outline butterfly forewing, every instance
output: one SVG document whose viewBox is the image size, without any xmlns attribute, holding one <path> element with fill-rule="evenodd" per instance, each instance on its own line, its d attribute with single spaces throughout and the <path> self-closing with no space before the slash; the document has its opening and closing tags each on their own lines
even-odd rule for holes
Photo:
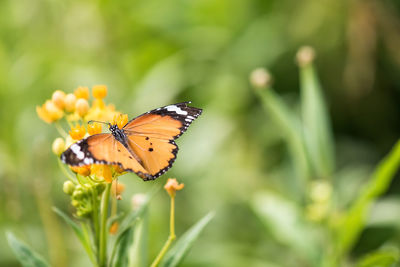
<svg viewBox="0 0 400 267">
<path fill-rule="evenodd" d="M 173 140 L 185 132 L 193 120 L 197 118 L 201 114 L 202 110 L 197 108 L 187 106 L 187 103 L 185 102 L 156 109 L 146 113 L 130 121 L 123 129 L 128 138 L 130 147 L 143 161 L 143 165 L 150 174 L 155 178 L 161 175 L 169 169 L 175 160 L 178 148 Z"/>
</svg>

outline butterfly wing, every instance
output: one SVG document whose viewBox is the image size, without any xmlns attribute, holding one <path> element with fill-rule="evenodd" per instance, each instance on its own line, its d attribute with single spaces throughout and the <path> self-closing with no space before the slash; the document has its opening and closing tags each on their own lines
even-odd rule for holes
<svg viewBox="0 0 400 267">
<path fill-rule="evenodd" d="M 167 171 L 172 165 L 176 158 L 178 148 L 174 140 L 184 133 L 190 125 L 202 112 L 202 110 L 194 107 L 189 107 L 187 104 L 191 102 L 185 102 L 159 108 L 143 114 L 135 118 L 126 124 L 123 129 L 127 137 L 128 146 L 139 158 L 144 168 L 148 171 L 149 175 L 148 179 L 155 179 Z"/>
<path fill-rule="evenodd" d="M 62 153 L 61 158 L 62 161 L 72 166 L 80 166 L 94 164 L 118 165 L 125 170 L 134 172 L 139 176 L 146 180 L 150 176 L 148 173 L 133 155 L 119 142 L 110 134 L 96 134 L 72 144 L 66 151 Z"/>
</svg>

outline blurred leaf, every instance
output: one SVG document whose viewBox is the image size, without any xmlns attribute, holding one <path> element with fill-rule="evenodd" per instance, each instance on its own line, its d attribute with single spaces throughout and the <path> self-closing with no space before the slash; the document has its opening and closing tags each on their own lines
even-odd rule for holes
<svg viewBox="0 0 400 267">
<path fill-rule="evenodd" d="M 146 210 L 142 216 L 135 226 L 135 233 L 133 243 L 130 250 L 129 257 L 129 267 L 144 267 L 148 266 L 148 228 L 148 214 Z"/>
<path fill-rule="evenodd" d="M 124 235 L 121 236 L 118 246 L 118 248 L 116 251 L 115 259 L 115 263 L 111 266 L 121 267 L 125 267 L 128 266 L 129 262 L 129 253 L 130 249 L 129 249 L 132 243 L 134 234 L 134 228 L 132 227 L 126 231 Z"/>
<path fill-rule="evenodd" d="M 193 226 L 182 235 L 172 248 L 168 251 L 160 265 L 164 267 L 170 267 L 177 266 L 183 259 L 198 238 L 200 234 L 208 223 L 209 223 L 216 213 L 210 212 L 200 220 Z"/>
<path fill-rule="evenodd" d="M 44 267 L 49 266 L 47 262 L 40 255 L 35 252 L 27 245 L 16 238 L 11 232 L 7 232 L 7 239 L 9 244 L 13 250 L 19 261 L 24 267 Z"/>
<path fill-rule="evenodd" d="M 338 228 L 337 242 L 339 255 L 342 255 L 351 249 L 355 242 L 358 238 L 363 228 L 372 203 L 387 190 L 394 176 L 400 165 L 400 141 L 398 141 L 392 150 L 379 164 L 376 168 L 370 180 L 366 185 L 356 201 L 355 202 L 350 209 L 343 222 Z"/>
<path fill-rule="evenodd" d="M 312 64 L 308 64 L 300 68 L 302 115 L 305 142 L 313 168 L 319 178 L 330 178 L 334 169 L 334 146 L 330 121 L 326 105 L 318 79 Z"/>
<path fill-rule="evenodd" d="M 368 227 L 373 226 L 371 227 L 384 226 L 394 226 L 400 228 L 400 197 L 385 197 L 375 202 L 372 206 L 370 211 L 370 215 L 367 222 Z"/>
<path fill-rule="evenodd" d="M 309 169 L 305 147 L 303 143 L 302 128 L 299 120 L 280 99 L 270 87 L 265 89 L 257 89 L 255 90 L 261 99 L 264 108 L 281 130 L 289 147 L 290 152 L 293 157 L 293 163 L 295 167 L 295 173 L 299 175 L 300 181 L 296 181 L 299 188 L 303 187 L 305 182 L 309 177 Z"/>
<path fill-rule="evenodd" d="M 273 237 L 278 241 L 293 249 L 295 251 L 301 256 L 306 258 L 310 262 L 316 262 L 319 250 L 317 246 L 314 234 L 301 216 L 301 212 L 294 202 L 292 202 L 272 192 L 263 192 L 255 195 L 251 202 L 252 208 L 266 226 Z"/>
<path fill-rule="evenodd" d="M 117 258 L 119 257 L 127 257 L 131 245 L 133 240 L 134 230 L 133 226 L 135 225 L 139 218 L 143 216 L 146 211 L 150 201 L 155 194 L 157 193 L 160 188 L 159 186 L 156 186 L 147 194 L 145 199 L 138 209 L 134 210 L 127 214 L 127 215 L 121 223 L 119 228 L 119 232 L 117 235 L 112 252 L 110 260 L 111 265 L 115 264 L 122 264 L 121 266 L 125 266 L 127 265 L 122 265 L 128 262 L 123 259 Z"/>
<path fill-rule="evenodd" d="M 356 266 L 359 267 L 382 267 L 395 266 L 396 263 L 399 263 L 399 260 L 400 256 L 398 251 L 375 251 L 365 256 L 358 262 Z"/>
<path fill-rule="evenodd" d="M 93 263 L 95 261 L 89 237 L 85 235 L 81 228 L 72 220 L 63 212 L 56 207 L 53 207 L 53 211 L 59 215 L 72 229 L 83 246 L 85 250 Z"/>
</svg>

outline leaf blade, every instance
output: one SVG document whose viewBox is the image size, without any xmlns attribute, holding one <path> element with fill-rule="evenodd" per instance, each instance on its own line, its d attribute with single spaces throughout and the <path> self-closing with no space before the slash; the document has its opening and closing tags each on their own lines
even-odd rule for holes
<svg viewBox="0 0 400 267">
<path fill-rule="evenodd" d="M 44 258 L 37 253 L 32 250 L 30 246 L 27 245 L 15 237 L 11 232 L 6 232 L 8 242 L 10 246 L 11 247 L 20 263 L 25 267 L 49 267 L 49 265 L 44 259 Z"/>
<path fill-rule="evenodd" d="M 170 267 L 177 266 L 181 262 L 195 242 L 200 234 L 215 215 L 215 212 L 210 212 L 206 215 L 182 235 L 182 236 L 169 251 L 168 251 L 160 265 L 164 267 Z"/>
</svg>

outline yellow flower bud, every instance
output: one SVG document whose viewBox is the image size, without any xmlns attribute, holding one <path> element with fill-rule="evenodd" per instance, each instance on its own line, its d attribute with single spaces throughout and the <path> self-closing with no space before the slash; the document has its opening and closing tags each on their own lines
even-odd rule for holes
<svg viewBox="0 0 400 267">
<path fill-rule="evenodd" d="M 71 112 L 73 112 L 75 109 L 75 104 L 77 99 L 75 95 L 73 94 L 67 94 L 64 101 L 65 103 L 65 107 L 66 111 Z"/>
<path fill-rule="evenodd" d="M 102 99 L 106 97 L 107 93 L 107 87 L 104 85 L 94 85 L 92 89 L 92 94 L 94 98 L 98 99 Z"/>
<path fill-rule="evenodd" d="M 80 98 L 76 101 L 75 108 L 75 109 L 78 115 L 82 117 L 86 115 L 89 110 L 89 106 L 88 101 L 82 98 Z"/>
<path fill-rule="evenodd" d="M 44 121 L 48 123 L 51 123 L 62 118 L 64 114 L 62 110 L 57 107 L 52 101 L 48 100 L 40 107 L 38 106 L 37 105 L 36 109 L 38 116 Z"/>
<path fill-rule="evenodd" d="M 78 87 L 74 92 L 75 95 L 78 99 L 81 98 L 88 100 L 90 95 L 89 94 L 89 88 L 87 87 Z"/>
<path fill-rule="evenodd" d="M 184 186 L 184 184 L 179 184 L 175 178 L 169 178 L 167 181 L 167 182 L 164 187 L 164 188 L 167 192 L 172 198 L 175 197 L 176 193 L 176 191 L 182 190 Z"/>
<path fill-rule="evenodd" d="M 64 193 L 69 194 L 67 195 L 72 195 L 75 189 L 75 187 L 74 183 L 73 183 L 70 181 L 66 181 L 65 183 L 64 181 L 63 188 Z"/>
<path fill-rule="evenodd" d="M 84 137 L 86 132 L 84 127 L 78 124 L 76 126 L 72 127 L 70 131 L 69 130 L 69 135 L 75 140 L 79 140 L 83 138 Z"/>
<path fill-rule="evenodd" d="M 63 91 L 59 90 L 58 90 L 53 93 L 52 98 L 53 103 L 59 108 L 62 109 L 64 109 L 65 105 L 65 99 L 66 95 Z"/>
<path fill-rule="evenodd" d="M 89 135 L 91 135 L 98 134 L 102 132 L 102 128 L 101 124 L 96 122 L 91 122 L 93 123 L 88 124 L 88 131 Z"/>
<path fill-rule="evenodd" d="M 109 230 L 110 234 L 115 235 L 117 232 L 119 228 L 119 224 L 118 222 L 114 222 L 111 226 Z"/>
<path fill-rule="evenodd" d="M 52 145 L 52 150 L 54 154 L 59 155 L 63 152 L 64 152 L 65 148 L 65 143 L 64 139 L 59 137 L 55 139 Z"/>
</svg>

